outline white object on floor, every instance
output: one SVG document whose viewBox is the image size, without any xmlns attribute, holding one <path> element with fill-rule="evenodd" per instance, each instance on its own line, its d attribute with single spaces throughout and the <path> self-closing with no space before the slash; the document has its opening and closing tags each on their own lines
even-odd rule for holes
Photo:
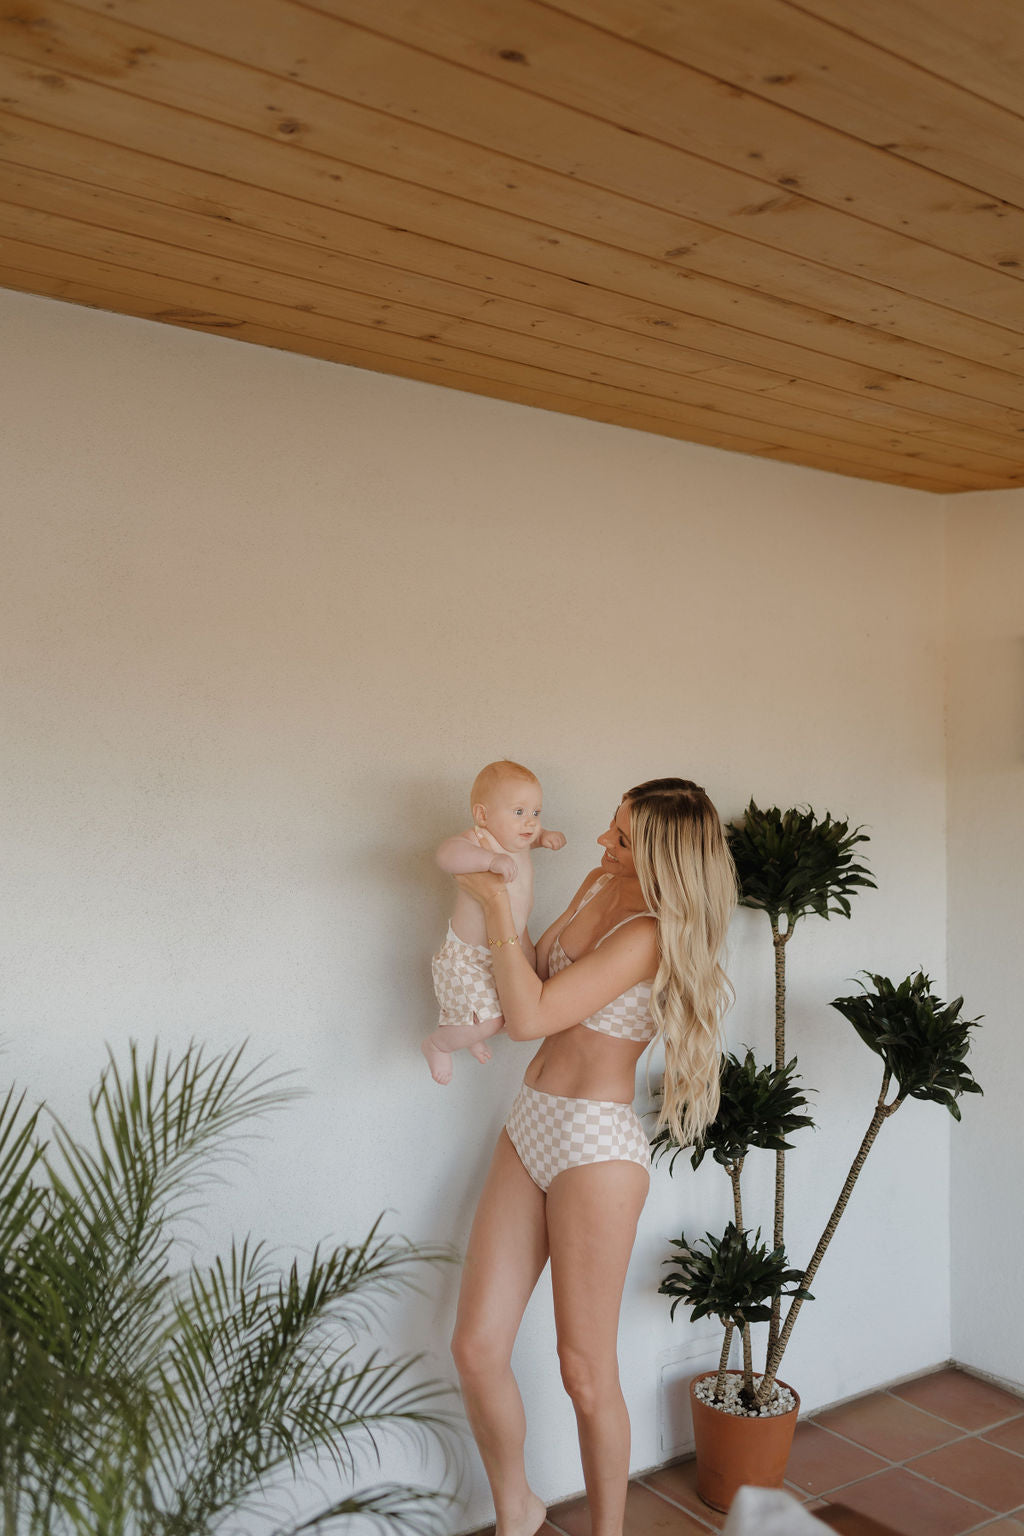
<svg viewBox="0 0 1024 1536">
<path fill-rule="evenodd" d="M 722 1536 L 820 1536 L 820 1532 L 830 1529 L 811 1514 L 791 1495 L 781 1490 L 744 1486 L 739 1489 L 733 1501 Z"/>
</svg>

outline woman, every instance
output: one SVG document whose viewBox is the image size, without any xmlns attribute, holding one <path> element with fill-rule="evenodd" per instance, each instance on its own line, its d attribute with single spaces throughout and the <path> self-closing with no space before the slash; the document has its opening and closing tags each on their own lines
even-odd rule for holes
<svg viewBox="0 0 1024 1536">
<path fill-rule="evenodd" d="M 494 1497 L 497 1536 L 533 1536 L 545 1518 L 545 1506 L 528 1486 L 524 1464 L 525 1414 L 509 1361 L 528 1299 L 549 1260 L 562 1378 L 576 1415 L 593 1536 L 621 1536 L 629 1471 L 629 1422 L 618 1379 L 616 1344 L 621 1296 L 638 1220 L 648 1191 L 650 1160 L 647 1136 L 632 1109 L 636 1063 L 652 1037 L 664 1041 L 666 1068 L 661 1119 L 684 1146 L 698 1137 L 717 1111 L 721 1020 L 731 992 L 719 958 L 736 898 L 735 874 L 718 815 L 704 791 L 690 781 L 660 778 L 629 791 L 599 841 L 605 853 L 569 905 L 537 943 L 536 973 L 516 941 L 505 884 L 492 873 L 461 876 L 458 883 L 482 905 L 508 1035 L 517 1040 L 541 1040 L 497 1146 L 469 1239 L 452 1348 L 468 1415 Z"/>
</svg>

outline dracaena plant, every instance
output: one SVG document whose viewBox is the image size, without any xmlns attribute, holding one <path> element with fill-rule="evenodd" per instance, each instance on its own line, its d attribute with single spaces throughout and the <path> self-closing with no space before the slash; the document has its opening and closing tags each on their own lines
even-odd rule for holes
<svg viewBox="0 0 1024 1536">
<path fill-rule="evenodd" d="M 862 996 L 835 999 L 833 1005 L 883 1061 L 882 1083 L 871 1120 L 822 1236 L 804 1270 L 791 1266 L 784 1243 L 784 1162 L 791 1134 L 811 1124 L 796 1073 L 796 1058 L 786 1058 L 786 944 L 805 915 L 850 917 L 852 895 L 875 884 L 854 850 L 867 839 L 860 829 L 807 808 L 760 810 L 752 800 L 741 824 L 728 829 L 743 904 L 765 911 L 770 921 L 775 959 L 775 1065 L 759 1067 L 752 1053 L 723 1057 L 719 1114 L 689 1158 L 695 1169 L 708 1152 L 727 1172 L 733 1189 L 733 1220 L 721 1239 L 709 1234 L 692 1246 L 681 1233 L 660 1290 L 672 1298 L 672 1313 L 683 1301 L 691 1307 L 691 1320 L 716 1314 L 726 1330 L 714 1397 L 722 1399 L 730 1341 L 737 1330 L 743 1342 L 742 1401 L 747 1410 L 759 1411 L 770 1402 L 778 1369 L 803 1302 L 812 1299 L 810 1288 L 865 1160 L 883 1124 L 909 1097 L 940 1103 L 959 1120 L 958 1097 L 980 1090 L 965 1062 L 974 1022 L 961 1017 L 962 999 L 943 1004 L 932 992 L 929 977 L 919 973 L 898 984 L 872 974 Z M 776 1165 L 773 1242 L 771 1248 L 744 1228 L 739 1175 L 752 1147 L 775 1151 Z M 769 1322 L 764 1372 L 755 1380 L 750 1349 L 750 1323 Z M 655 1156 L 669 1156 L 670 1171 L 682 1149 L 665 1130 L 654 1139 Z M 790 1304 L 783 1323 L 781 1302 L 787 1296 Z"/>
<path fill-rule="evenodd" d="M 778 1371 L 803 1301 L 813 1299 L 810 1289 L 868 1155 L 886 1121 L 910 1098 L 941 1104 L 958 1122 L 961 1117 L 957 1101 L 963 1094 L 983 1092 L 966 1064 L 971 1032 L 980 1022 L 962 1017 L 963 998 L 945 1003 L 933 993 L 931 979 L 921 971 L 897 984 L 883 975 L 869 975 L 862 994 L 834 999 L 832 1005 L 882 1060 L 882 1078 L 871 1119 L 821 1236 L 804 1270 L 789 1266 L 783 1247 L 759 1244 L 760 1231 L 752 1239 L 738 1221 L 729 1224 L 721 1240 L 707 1234 L 700 1244 L 707 1252 L 699 1254 L 683 1236 L 671 1245 L 679 1251 L 667 1262 L 671 1269 L 659 1289 L 672 1298 L 672 1315 L 682 1301 L 691 1307 L 691 1322 L 707 1315 L 717 1315 L 726 1330 L 714 1396 L 722 1398 L 729 1347 L 735 1329 L 748 1336 L 751 1322 L 771 1320 L 771 1305 L 786 1295 L 791 1300 L 782 1327 L 767 1347 L 764 1373 L 756 1381 L 745 1336 L 742 1399 L 745 1407 L 756 1411 L 770 1403 Z M 690 1159 L 696 1161 L 703 1150 L 712 1150 L 716 1130 L 711 1126 L 704 1144 Z"/>
<path fill-rule="evenodd" d="M 244 1527 L 258 1508 L 262 1527 L 280 1536 L 301 1530 L 335 1530 L 359 1515 L 389 1530 L 422 1533 L 440 1529 L 443 1498 L 434 1490 L 393 1483 L 358 1485 L 364 1452 L 377 1457 L 390 1436 L 447 1443 L 446 1388 L 422 1378 L 416 1357 L 393 1357 L 364 1343 L 379 1307 L 387 1297 L 418 1284 L 423 1265 L 450 1255 L 372 1230 L 354 1244 L 315 1249 L 307 1259 L 280 1266 L 261 1243 L 246 1238 L 210 1264 L 180 1264 L 183 1220 L 252 1121 L 294 1095 L 286 1083 L 244 1063 L 243 1049 L 209 1058 L 193 1045 L 176 1059 L 143 1058 L 133 1045 L 125 1071 L 111 1057 L 90 1102 L 91 1133 L 83 1140 L 55 1120 L 43 1141 L 43 1114 L 9 1093 L 0 1107 L 0 1493 L 6 1536 L 201 1536 Z M 336 1492 L 314 1516 L 269 1527 L 267 1485 L 302 1473 L 311 1458 L 332 1469 Z"/>
</svg>

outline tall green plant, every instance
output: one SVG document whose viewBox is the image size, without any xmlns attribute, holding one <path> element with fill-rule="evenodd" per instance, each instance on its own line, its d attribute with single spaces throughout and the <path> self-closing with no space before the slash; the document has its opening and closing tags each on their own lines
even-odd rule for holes
<svg viewBox="0 0 1024 1536">
<path fill-rule="evenodd" d="M 450 1255 L 380 1234 L 378 1221 L 360 1243 L 315 1250 L 309 1259 L 280 1268 L 263 1245 L 246 1238 L 211 1264 L 175 1268 L 184 1220 L 251 1122 L 294 1096 L 286 1082 L 244 1064 L 242 1049 L 209 1058 L 194 1045 L 176 1059 L 143 1058 L 133 1045 L 123 1074 L 112 1056 L 90 1101 L 91 1137 L 85 1142 L 55 1121 L 49 1146 L 40 1139 L 41 1115 L 10 1094 L 0 1108 L 0 1466 L 5 1536 L 210 1536 L 267 1504 L 266 1488 L 314 1459 L 332 1466 L 343 1492 L 307 1521 L 284 1523 L 279 1533 L 336 1528 L 357 1514 L 412 1533 L 437 1529 L 443 1499 L 436 1491 L 393 1483 L 356 1487 L 364 1452 L 378 1458 L 384 1441 L 395 1433 L 445 1444 L 447 1387 L 420 1379 L 417 1357 L 389 1358 L 363 1341 L 383 1300 L 417 1284 L 423 1265 Z"/>
<path fill-rule="evenodd" d="M 767 1346 L 765 1371 L 755 1384 L 748 1350 L 744 1355 L 743 1394 L 745 1405 L 758 1410 L 770 1401 L 777 1373 L 804 1300 L 812 1299 L 810 1289 L 867 1157 L 884 1123 L 910 1098 L 942 1104 L 958 1122 L 961 1117 L 957 1101 L 963 1094 L 983 1092 L 966 1064 L 971 1032 L 980 1021 L 962 1018 L 962 997 L 945 1004 L 933 993 L 931 980 L 921 971 L 897 984 L 882 975 L 870 975 L 862 995 L 834 999 L 832 1006 L 853 1025 L 861 1039 L 882 1059 L 882 1081 L 871 1119 L 828 1220 L 807 1266 L 801 1271 L 789 1266 L 782 1246 L 770 1251 L 732 1222 L 721 1240 L 708 1234 L 695 1246 L 683 1234 L 671 1245 L 679 1251 L 665 1263 L 671 1267 L 659 1290 L 673 1298 L 672 1313 L 682 1301 L 691 1307 L 691 1321 L 710 1314 L 718 1316 L 727 1333 L 714 1395 L 721 1398 L 732 1330 L 771 1317 L 769 1303 L 787 1294 L 791 1299 L 783 1326 Z"/>
<path fill-rule="evenodd" d="M 742 1399 L 755 1412 L 769 1402 L 779 1366 L 796 1321 L 867 1156 L 885 1121 L 910 1097 L 941 1103 L 959 1120 L 958 1097 L 981 1091 L 965 1063 L 974 1022 L 961 1017 L 962 998 L 946 1005 L 933 994 L 930 979 L 921 972 L 897 984 L 882 976 L 869 976 L 875 991 L 833 1001 L 833 1006 L 850 1021 L 866 1044 L 883 1058 L 883 1079 L 871 1120 L 828 1222 L 805 1270 L 790 1266 L 784 1244 L 784 1160 L 790 1132 L 811 1122 L 799 1113 L 806 1103 L 795 1084 L 795 1058 L 787 1059 L 785 950 L 799 920 L 808 914 L 850 916 L 852 895 L 875 884 L 854 849 L 867 840 L 861 830 L 827 815 L 820 820 L 810 808 L 762 810 L 751 800 L 742 823 L 727 830 L 744 903 L 768 914 L 775 956 L 775 1068 L 758 1068 L 750 1050 L 744 1060 L 723 1057 L 720 1112 L 690 1159 L 695 1169 L 708 1151 L 726 1169 L 733 1187 L 733 1220 L 721 1239 L 708 1234 L 693 1246 L 681 1233 L 660 1290 L 672 1298 L 672 1311 L 686 1301 L 694 1318 L 714 1313 L 722 1321 L 726 1336 L 714 1395 L 721 1399 L 731 1336 L 738 1328 L 743 1338 Z M 744 1229 L 739 1183 L 744 1161 L 752 1146 L 772 1149 L 777 1153 L 773 1248 Z M 765 1370 L 755 1383 L 749 1339 L 750 1322 L 769 1321 Z M 680 1150 L 664 1132 L 655 1141 L 655 1155 L 671 1152 L 670 1171 Z M 784 1324 L 781 1317 L 783 1296 L 791 1298 Z"/>
<path fill-rule="evenodd" d="M 774 957 L 775 1013 L 775 1068 L 782 1071 L 787 1059 L 786 1030 L 786 948 L 800 918 L 813 913 L 827 920 L 831 915 L 851 916 L 851 897 L 861 888 L 876 886 L 867 867 L 854 856 L 856 846 L 869 840 L 859 827 L 851 829 L 848 821 L 833 820 L 829 812 L 819 819 L 811 808 L 762 809 L 751 799 L 742 821 L 727 828 L 728 841 L 737 872 L 741 904 L 764 911 L 770 920 Z M 776 1150 L 773 1238 L 776 1249 L 785 1249 L 785 1146 Z M 769 1349 L 777 1339 L 780 1323 L 780 1299 L 774 1297 L 769 1325 Z"/>
</svg>

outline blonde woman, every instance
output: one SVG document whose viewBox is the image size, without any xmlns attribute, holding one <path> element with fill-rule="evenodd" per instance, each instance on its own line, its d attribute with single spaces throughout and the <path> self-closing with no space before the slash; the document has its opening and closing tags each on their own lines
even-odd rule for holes
<svg viewBox="0 0 1024 1536">
<path fill-rule="evenodd" d="M 652 1038 L 664 1041 L 666 1068 L 661 1117 L 683 1144 L 691 1143 L 717 1113 L 721 1020 L 731 992 L 719 959 L 736 897 L 735 875 L 719 817 L 704 791 L 688 780 L 658 779 L 629 790 L 598 842 L 605 852 L 568 907 L 538 941 L 536 973 L 517 941 L 505 884 L 493 873 L 459 876 L 459 884 L 481 904 L 507 1031 L 511 1039 L 540 1041 L 496 1149 L 468 1243 L 453 1346 L 468 1418 L 493 1492 L 497 1536 L 534 1536 L 547 1512 L 527 1482 L 524 1460 L 525 1412 L 509 1362 L 526 1304 L 546 1263 L 550 1263 L 560 1367 L 577 1421 L 593 1536 L 622 1536 L 629 1467 L 629 1422 L 619 1383 L 616 1343 L 623 1284 L 649 1182 L 649 1140 L 632 1107 L 636 1064 Z"/>
</svg>

